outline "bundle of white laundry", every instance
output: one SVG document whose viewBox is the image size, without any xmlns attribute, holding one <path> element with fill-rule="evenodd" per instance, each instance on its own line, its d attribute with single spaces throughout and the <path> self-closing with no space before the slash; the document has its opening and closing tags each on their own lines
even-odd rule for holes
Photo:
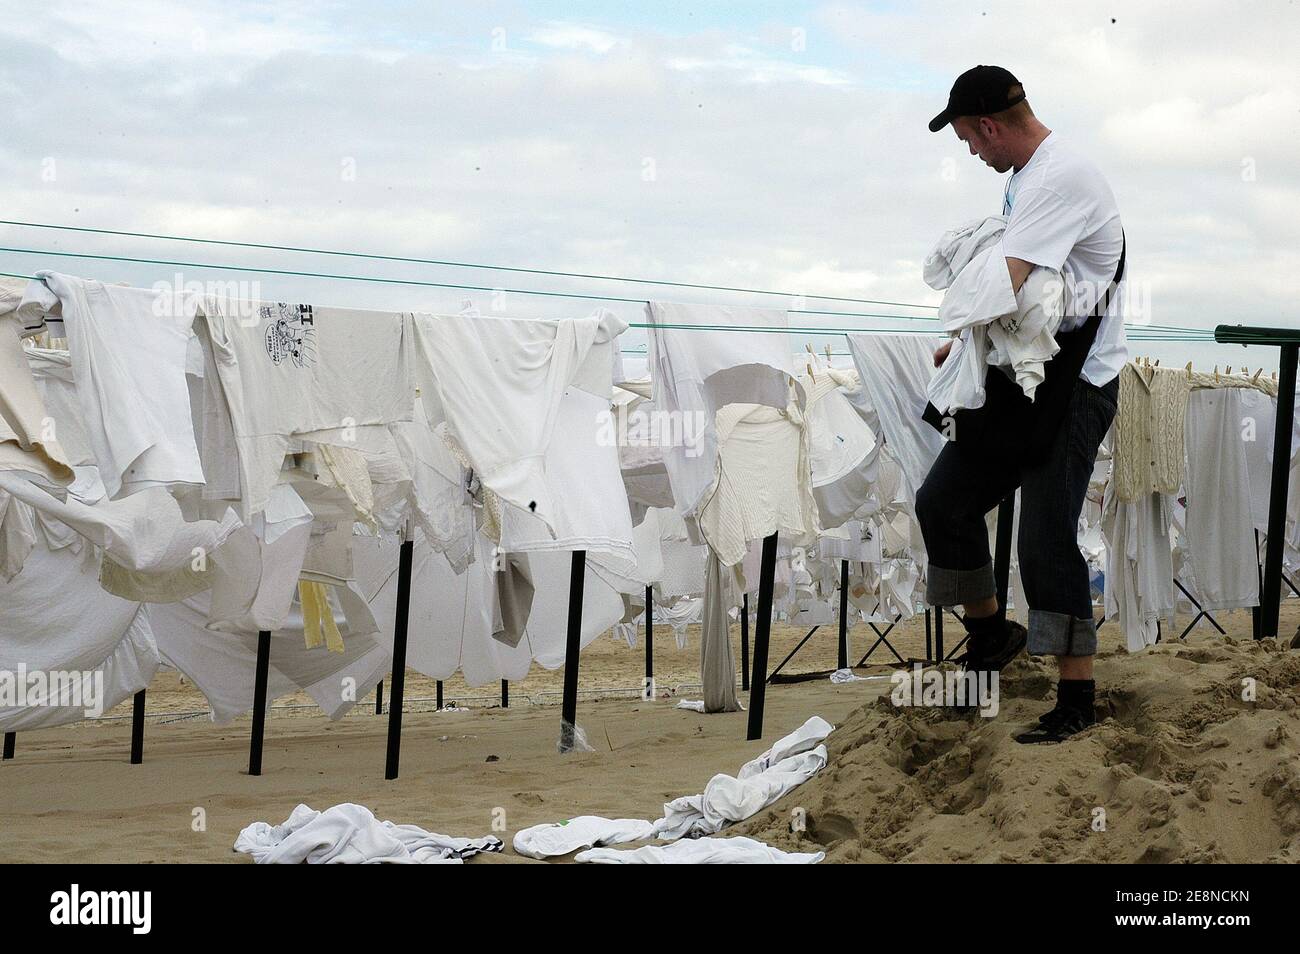
<svg viewBox="0 0 1300 954">
<path fill-rule="evenodd" d="M 824 740 L 834 727 L 816 715 L 740 769 L 736 776 L 714 775 L 701 794 L 680 797 L 664 804 L 664 816 L 656 821 L 580 816 L 557 823 L 538 825 L 517 832 L 512 843 L 516 853 L 535 858 L 558 857 L 575 851 L 656 838 L 662 841 L 697 839 L 708 844 L 695 848 L 648 846 L 632 851 L 583 851 L 574 857 L 577 862 L 634 863 L 817 863 L 825 853 L 788 854 L 747 839 L 707 839 L 733 823 L 749 818 L 779 800 L 821 770 L 828 760 Z"/>
<path fill-rule="evenodd" d="M 1065 312 L 1065 281 L 1059 271 L 1036 265 L 1017 292 L 1012 287 L 1001 240 L 1008 219 L 1000 215 L 971 221 L 943 235 L 923 264 L 923 276 L 929 287 L 946 292 L 938 314 L 944 331 L 954 336 L 951 353 L 928 385 L 928 398 L 941 413 L 981 407 L 985 399 L 984 384 L 988 366 L 1004 367 L 1031 400 L 1044 378 L 1044 365 L 1060 349 L 1054 338 Z"/>
<path fill-rule="evenodd" d="M 233 847 L 233 851 L 249 854 L 258 864 L 365 864 L 386 863 L 409 864 L 462 864 L 464 859 L 480 852 L 500 852 L 503 846 L 501 840 L 492 836 L 470 839 L 432 833 L 413 825 L 401 825 L 377 819 L 369 809 L 353 803 L 342 803 L 320 812 L 300 803 L 283 824 L 273 826 L 263 822 L 255 822 L 241 831 Z"/>
</svg>

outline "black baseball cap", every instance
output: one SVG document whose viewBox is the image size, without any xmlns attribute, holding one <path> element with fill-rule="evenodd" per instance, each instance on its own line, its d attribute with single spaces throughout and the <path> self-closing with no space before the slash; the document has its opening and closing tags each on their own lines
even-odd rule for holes
<svg viewBox="0 0 1300 954">
<path fill-rule="evenodd" d="M 979 65 L 961 74 L 951 89 L 947 107 L 929 122 L 929 131 L 936 132 L 949 124 L 953 119 L 963 116 L 984 116 L 1003 111 L 1025 100 L 1023 89 L 1015 96 L 1009 96 L 1010 89 L 1020 83 L 1011 72 L 1001 67 L 988 65 Z"/>
</svg>

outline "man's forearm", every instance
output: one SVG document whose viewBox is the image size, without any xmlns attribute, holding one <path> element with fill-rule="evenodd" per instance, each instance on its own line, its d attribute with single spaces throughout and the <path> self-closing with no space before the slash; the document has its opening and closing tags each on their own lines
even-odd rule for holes
<svg viewBox="0 0 1300 954">
<path fill-rule="evenodd" d="M 1005 257 L 1013 291 L 1018 293 L 1021 287 L 1034 267 L 1032 263 L 1013 257 Z"/>
</svg>

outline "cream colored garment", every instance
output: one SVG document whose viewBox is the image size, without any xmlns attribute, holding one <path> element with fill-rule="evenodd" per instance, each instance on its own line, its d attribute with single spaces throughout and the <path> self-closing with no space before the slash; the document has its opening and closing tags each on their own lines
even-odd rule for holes
<svg viewBox="0 0 1300 954">
<path fill-rule="evenodd" d="M 40 396 L 21 341 L 22 326 L 16 311 L 0 312 L 0 470 L 28 472 L 51 484 L 64 485 L 72 483 L 73 475 L 67 456 L 57 440 L 53 423 Z"/>
<path fill-rule="evenodd" d="M 1129 361 L 1120 372 L 1120 391 L 1115 426 L 1114 473 L 1117 495 L 1121 501 L 1132 502 L 1152 493 L 1176 494 L 1182 484 L 1184 463 L 1184 431 L 1186 411 L 1192 380 L 1184 369 L 1142 368 Z"/>
<path fill-rule="evenodd" d="M 699 531 L 725 567 L 743 561 L 749 543 L 778 532 L 789 545 L 812 545 L 820 529 L 817 505 L 813 497 L 808 435 L 804 416 L 793 400 L 784 412 L 762 404 L 731 404 L 718 411 L 716 429 L 719 450 L 715 470 L 715 480 L 699 511 Z"/>
</svg>

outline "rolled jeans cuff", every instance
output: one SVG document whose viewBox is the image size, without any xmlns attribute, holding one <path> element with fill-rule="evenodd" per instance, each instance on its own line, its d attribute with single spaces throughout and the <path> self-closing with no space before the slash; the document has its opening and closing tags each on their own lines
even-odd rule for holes
<svg viewBox="0 0 1300 954">
<path fill-rule="evenodd" d="M 1092 618 L 1077 618 L 1065 613 L 1037 610 L 1030 608 L 1029 613 L 1027 651 L 1034 655 L 1073 656 L 1086 656 L 1095 655 L 1097 648 L 1096 624 Z"/>
<path fill-rule="evenodd" d="M 997 593 L 992 563 L 988 562 L 981 567 L 969 570 L 956 570 L 937 566 L 932 563 L 927 565 L 926 586 L 926 601 L 929 605 L 945 607 L 959 605 L 995 597 Z"/>
</svg>

